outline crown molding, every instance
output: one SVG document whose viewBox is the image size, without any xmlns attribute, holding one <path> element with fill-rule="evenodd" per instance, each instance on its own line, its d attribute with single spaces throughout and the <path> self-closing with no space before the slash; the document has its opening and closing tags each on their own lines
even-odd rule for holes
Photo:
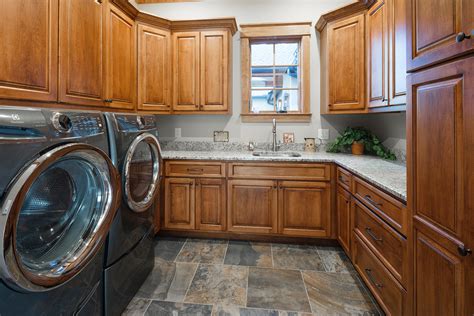
<svg viewBox="0 0 474 316">
<path fill-rule="evenodd" d="M 324 28 L 329 22 L 343 18 L 369 9 L 377 0 L 359 0 L 354 3 L 335 10 L 322 15 L 316 24 L 316 30 L 321 32 Z"/>
</svg>

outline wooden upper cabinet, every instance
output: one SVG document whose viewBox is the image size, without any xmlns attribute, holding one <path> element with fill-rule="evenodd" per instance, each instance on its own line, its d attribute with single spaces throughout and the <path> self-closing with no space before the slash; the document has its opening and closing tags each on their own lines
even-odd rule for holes
<svg viewBox="0 0 474 316">
<path fill-rule="evenodd" d="M 472 232 L 474 221 L 474 167 L 472 160 L 474 148 L 474 56 L 409 75 L 408 81 L 408 98 L 410 102 L 407 110 L 408 140 L 408 206 L 413 210 L 415 234 L 415 294 L 417 298 L 416 309 L 419 315 L 434 313 L 446 315 L 472 315 L 474 311 L 471 295 L 474 291 L 474 281 L 472 277 L 474 269 L 474 255 L 470 254 L 467 249 L 474 250 L 474 236 Z M 433 289 L 426 292 L 426 288 Z"/>
<path fill-rule="evenodd" d="M 0 0 L 1 15 L 0 28 L 0 98 L 46 101 L 57 101 L 58 42 L 58 0 L 14 0 Z"/>
<path fill-rule="evenodd" d="M 105 44 L 106 54 L 106 90 L 105 99 L 109 107 L 124 109 L 133 109 L 135 104 L 136 94 L 136 41 L 135 22 L 119 9 L 109 3 L 107 7 L 105 20 L 106 24 L 106 40 Z"/>
<path fill-rule="evenodd" d="M 277 233 L 277 207 L 278 201 L 277 196 L 278 192 L 277 185 L 277 181 L 269 180 L 228 180 L 228 220 L 227 231 L 232 232 L 261 233 Z"/>
<path fill-rule="evenodd" d="M 177 32 L 172 35 L 173 49 L 173 111 L 195 111 L 199 110 L 200 100 L 199 90 L 200 86 L 200 58 L 200 32 Z"/>
<path fill-rule="evenodd" d="M 200 89 L 201 99 L 200 105 L 202 110 L 207 111 L 227 111 L 229 104 L 229 43 L 228 45 L 229 37 L 227 31 L 209 31 L 205 32 L 201 32 L 200 42 L 201 50 L 201 63 L 200 80 L 201 85 Z"/>
<path fill-rule="evenodd" d="M 470 52 L 474 51 L 474 1 L 470 0 L 408 0 L 408 36 L 407 40 L 408 46 L 408 70 L 412 71 L 416 69 L 444 61 L 451 58 Z M 456 36 L 461 33 L 468 35 L 472 35 L 470 39 L 466 38 L 459 42 L 456 41 Z"/>
<path fill-rule="evenodd" d="M 407 21 L 406 2 L 409 0 L 388 0 L 388 45 L 389 53 L 388 57 L 389 65 L 388 74 L 389 72 L 388 83 L 388 101 L 390 106 L 404 105 L 406 104 L 407 84 L 406 79 L 407 73 Z"/>
<path fill-rule="evenodd" d="M 59 102 L 89 105 L 104 106 L 104 75 L 103 30 L 104 29 L 103 18 L 103 5 L 94 0 L 60 0 L 59 43 L 60 50 L 59 67 Z"/>
<path fill-rule="evenodd" d="M 278 205 L 279 211 L 278 222 L 279 220 L 279 233 L 286 235 L 310 237 L 329 237 L 331 232 L 330 229 L 331 217 L 330 194 L 330 184 L 325 182 L 308 182 L 286 181 L 279 182 L 279 189 L 278 193 L 279 199 Z"/>
<path fill-rule="evenodd" d="M 138 110 L 149 110 L 157 112 L 170 112 L 171 102 L 171 46 L 170 31 L 165 30 L 141 24 L 137 26 L 138 32 Z"/>
<path fill-rule="evenodd" d="M 389 81 L 388 71 L 388 8 L 386 0 L 379 0 L 369 11 L 367 15 L 367 47 L 368 83 L 368 97 L 369 107 L 376 107 L 388 105 L 388 79 Z"/>
<path fill-rule="evenodd" d="M 327 25 L 328 48 L 328 81 L 329 97 L 327 106 L 329 111 L 341 111 L 362 110 L 366 108 L 365 87 L 365 18 L 364 13 L 356 16 L 350 17 Z"/>
</svg>

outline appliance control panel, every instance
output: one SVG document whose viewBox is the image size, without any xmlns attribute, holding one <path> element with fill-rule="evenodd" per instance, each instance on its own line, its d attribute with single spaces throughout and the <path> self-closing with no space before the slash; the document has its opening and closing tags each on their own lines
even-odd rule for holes
<svg viewBox="0 0 474 316">
<path fill-rule="evenodd" d="M 116 114 L 115 116 L 118 126 L 118 130 L 126 132 L 133 132 L 151 130 L 156 128 L 156 120 L 154 116 L 150 115 L 134 115 L 120 114 Z"/>
<path fill-rule="evenodd" d="M 71 137 L 84 137 L 97 135 L 105 132 L 105 125 L 103 117 L 99 112 L 95 113 L 94 112 L 90 113 L 62 111 L 46 111 L 45 116 L 50 119 L 50 121 L 56 136 Z"/>
</svg>

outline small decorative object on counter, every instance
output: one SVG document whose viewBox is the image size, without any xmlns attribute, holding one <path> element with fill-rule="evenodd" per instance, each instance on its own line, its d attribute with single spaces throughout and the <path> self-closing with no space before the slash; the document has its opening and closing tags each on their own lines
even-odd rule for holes
<svg viewBox="0 0 474 316">
<path fill-rule="evenodd" d="M 315 138 L 304 138 L 305 140 L 305 152 L 316 152 L 316 145 Z"/>
<path fill-rule="evenodd" d="M 256 146 L 255 142 L 253 141 L 249 141 L 248 146 L 248 150 L 250 151 L 254 151 Z"/>
<path fill-rule="evenodd" d="M 294 143 L 294 133 L 283 133 L 283 143 L 286 144 Z"/>
<path fill-rule="evenodd" d="M 373 133 L 365 128 L 361 127 L 352 128 L 348 127 L 333 143 L 328 146 L 327 152 L 337 153 L 342 152 L 347 152 L 351 149 L 352 154 L 357 155 L 361 155 L 365 152 L 376 155 L 384 159 L 392 160 L 396 160 L 396 156 L 388 149 L 381 142 Z"/>
</svg>

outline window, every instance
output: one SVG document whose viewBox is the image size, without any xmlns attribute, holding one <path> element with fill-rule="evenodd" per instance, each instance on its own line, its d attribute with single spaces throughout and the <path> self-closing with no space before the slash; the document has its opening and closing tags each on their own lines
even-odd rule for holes
<svg viewBox="0 0 474 316">
<path fill-rule="evenodd" d="M 297 23 L 295 24 L 249 25 L 241 25 L 242 94 L 242 121 L 267 121 L 275 117 L 280 120 L 287 121 L 310 121 L 309 104 L 309 33 L 311 23 Z"/>
<path fill-rule="evenodd" d="M 254 41 L 250 43 L 251 59 L 250 112 L 254 113 L 267 112 L 283 113 L 294 112 L 300 112 L 300 67 L 299 63 L 300 41 L 277 41 L 268 42 Z"/>
</svg>

